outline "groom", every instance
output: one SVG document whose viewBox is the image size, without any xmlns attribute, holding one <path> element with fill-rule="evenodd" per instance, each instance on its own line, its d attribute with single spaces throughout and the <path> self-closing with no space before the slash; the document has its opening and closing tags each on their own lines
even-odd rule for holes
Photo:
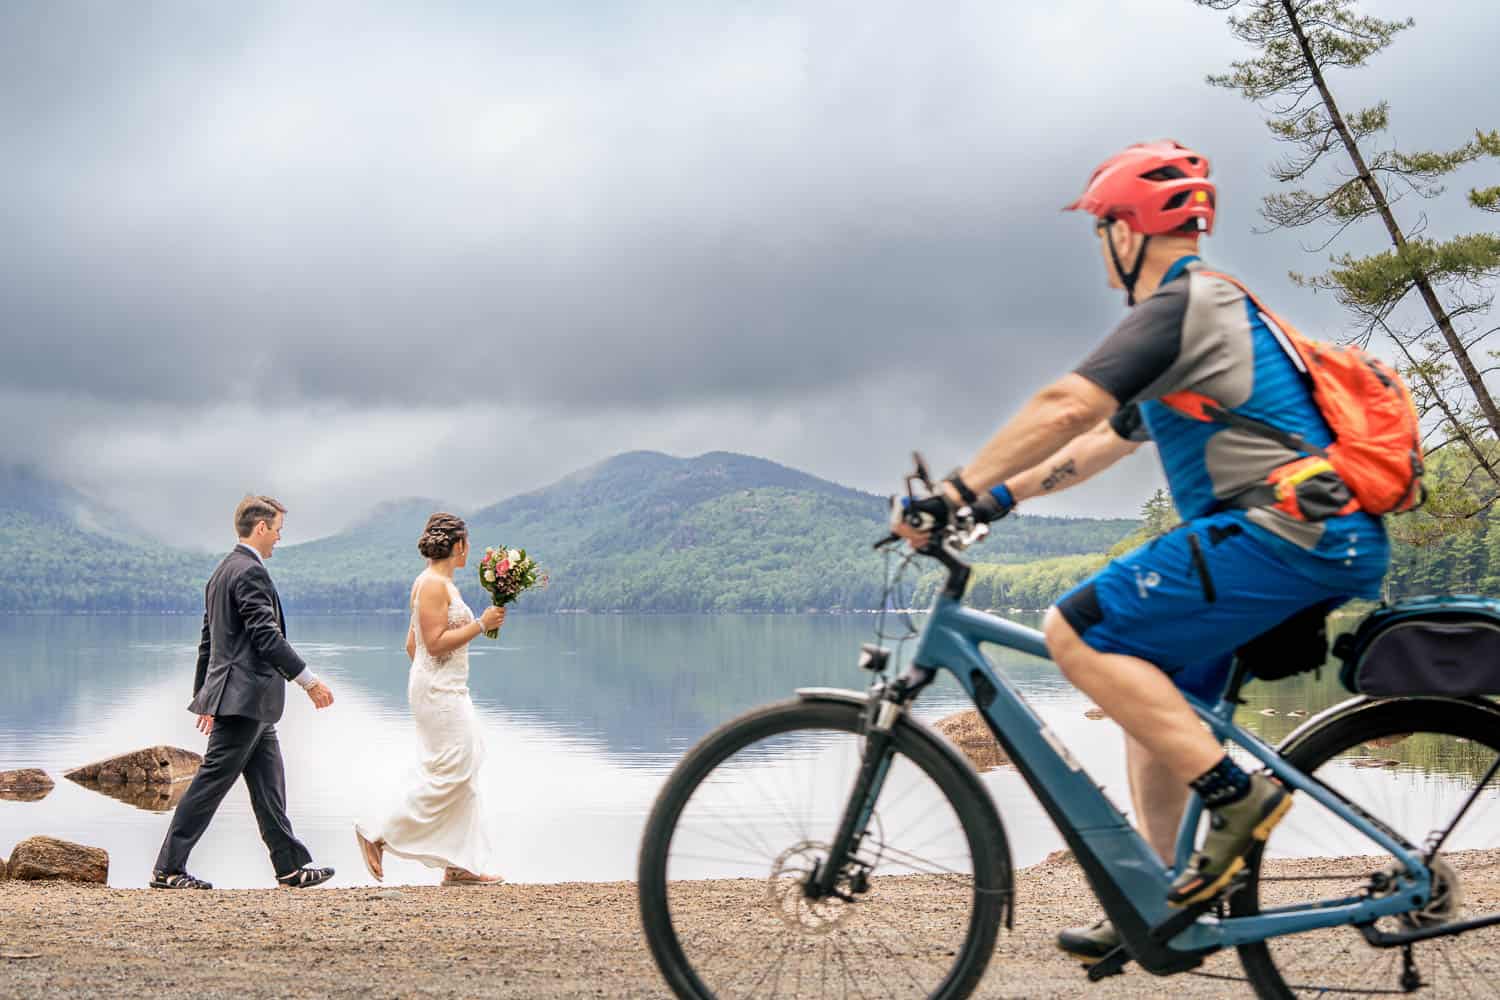
<svg viewBox="0 0 1500 1000">
<path fill-rule="evenodd" d="M 334 876 L 334 869 L 308 867 L 312 855 L 294 835 L 285 811 L 285 775 L 275 724 L 282 715 L 287 681 L 297 682 L 319 710 L 333 704 L 332 692 L 309 670 L 287 640 L 280 599 L 264 566 L 280 537 L 286 507 L 268 496 L 246 496 L 233 516 L 239 541 L 214 572 L 206 588 L 205 611 L 190 710 L 198 714 L 198 730 L 210 736 L 203 763 L 175 811 L 150 882 L 152 888 L 211 889 L 212 885 L 185 873 L 189 853 L 205 831 L 221 801 L 238 777 L 244 776 L 255 816 L 281 886 L 296 888 L 318 885 Z"/>
</svg>

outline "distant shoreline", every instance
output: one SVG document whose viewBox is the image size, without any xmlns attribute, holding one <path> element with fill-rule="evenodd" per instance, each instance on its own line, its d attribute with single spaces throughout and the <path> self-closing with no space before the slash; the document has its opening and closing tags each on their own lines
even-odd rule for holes
<svg viewBox="0 0 1500 1000">
<path fill-rule="evenodd" d="M 648 616 L 688 615 L 704 617 L 735 615 L 774 617 L 831 617 L 881 614 L 881 609 L 811 609 L 800 611 L 769 611 L 747 610 L 716 611 L 584 610 L 563 609 L 544 611 L 517 609 L 528 615 L 609 617 L 628 615 Z M 202 613 L 197 611 L 101 610 L 0 610 L 0 617 L 193 617 L 197 617 Z M 405 616 L 408 610 L 397 608 L 335 611 L 316 611 L 304 612 L 291 608 L 288 613 L 294 617 Z M 1379 603 L 1355 600 L 1332 612 L 1330 618 L 1341 619 L 1363 614 Z M 1042 614 L 1048 608 L 981 608 L 969 606 L 973 610 L 999 615 Z M 925 608 L 884 609 L 887 614 L 926 614 L 931 609 Z"/>
<path fill-rule="evenodd" d="M 623 609 L 615 610 L 579 610 L 565 609 L 542 611 L 519 609 L 526 615 L 607 617 L 628 615 L 651 616 L 688 615 L 706 617 L 745 615 L 773 617 L 808 617 L 870 615 L 881 614 L 880 609 L 871 609 L 780 611 L 739 610 L 717 611 L 671 610 L 667 611 Z M 39 610 L 0 610 L 0 617 L 180 617 L 199 617 L 199 611 L 145 610 Z M 291 617 L 405 616 L 409 611 L 400 608 L 333 611 L 299 611 L 293 607 L 287 610 Z M 1038 614 L 1047 609 L 976 609 L 982 611 L 1004 614 Z M 926 614 L 929 608 L 910 608 L 906 609 L 886 609 L 886 613 L 905 614 Z"/>
</svg>

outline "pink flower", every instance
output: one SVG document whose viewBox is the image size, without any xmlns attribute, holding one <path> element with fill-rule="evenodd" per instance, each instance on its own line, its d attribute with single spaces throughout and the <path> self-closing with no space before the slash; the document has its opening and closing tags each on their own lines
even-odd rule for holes
<svg viewBox="0 0 1500 1000">
<path fill-rule="evenodd" d="M 496 567 L 496 571 L 497 575 L 502 575 L 509 572 L 511 564 L 508 559 L 500 562 Z"/>
</svg>

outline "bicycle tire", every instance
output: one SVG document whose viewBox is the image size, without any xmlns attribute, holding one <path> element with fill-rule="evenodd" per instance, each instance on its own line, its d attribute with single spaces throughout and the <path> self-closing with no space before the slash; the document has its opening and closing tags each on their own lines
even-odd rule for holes
<svg viewBox="0 0 1500 1000">
<path fill-rule="evenodd" d="M 1490 702 L 1444 698 L 1404 698 L 1370 701 L 1334 716 L 1299 736 L 1281 751 L 1287 761 L 1309 775 L 1340 756 L 1357 767 L 1356 758 L 1344 756 L 1368 745 L 1391 746 L 1415 736 L 1441 737 L 1500 755 L 1500 708 Z M 1285 938 L 1279 946 L 1276 939 L 1238 946 L 1239 959 L 1249 981 L 1260 1000 L 1294 1000 L 1298 997 L 1403 991 L 1398 978 L 1381 987 L 1380 982 L 1396 974 L 1402 949 L 1376 949 L 1369 946 L 1355 927 L 1340 927 Z M 1274 832 L 1270 842 L 1247 859 L 1248 881 L 1229 901 L 1230 916 L 1248 916 L 1260 913 L 1265 849 L 1277 841 Z M 1463 935 L 1415 944 L 1413 954 L 1418 966 L 1459 977 L 1463 972 L 1447 953 L 1434 950 L 1465 939 Z M 1317 952 L 1328 949 L 1336 934 L 1343 961 L 1330 960 L 1323 975 L 1359 976 L 1355 984 L 1300 981 L 1318 973 L 1302 973 L 1292 958 L 1293 949 L 1308 954 L 1303 963 L 1315 969 Z M 1387 767 L 1399 765 L 1399 760 L 1364 766 Z M 1401 831 L 1420 848 L 1423 844 L 1408 831 Z M 1355 966 L 1354 954 L 1367 961 L 1364 966 Z M 1320 809 L 1315 804 L 1303 801 L 1302 809 Z M 1313 934 L 1326 935 L 1322 943 L 1311 940 Z M 1478 974 L 1481 967 L 1471 962 L 1467 968 Z M 1378 810 L 1369 810 L 1380 819 L 1390 820 Z M 1494 951 L 1493 935 L 1486 950 Z M 1487 788 L 1494 788 L 1498 782 L 1493 778 Z M 1366 809 L 1369 804 L 1350 797 Z"/>
<path fill-rule="evenodd" d="M 682 949 L 670 910 L 667 866 L 676 825 L 694 792 L 713 770 L 739 750 L 767 737 L 809 730 L 826 730 L 858 735 L 862 729 L 862 705 L 844 701 L 800 699 L 772 704 L 748 712 L 710 733 L 682 759 L 659 792 L 644 831 L 638 869 L 638 890 L 641 921 L 653 958 L 670 988 L 681 1000 L 715 1000 L 716 995 L 703 983 Z M 965 941 L 956 951 L 953 966 L 936 991 L 929 994 L 932 1000 L 961 1000 L 971 994 L 983 975 L 996 942 L 999 926 L 1012 894 L 1012 872 L 1004 831 L 991 799 L 971 767 L 930 731 L 904 716 L 892 730 L 892 748 L 921 769 L 943 793 L 959 820 L 973 860 L 974 896 Z"/>
</svg>

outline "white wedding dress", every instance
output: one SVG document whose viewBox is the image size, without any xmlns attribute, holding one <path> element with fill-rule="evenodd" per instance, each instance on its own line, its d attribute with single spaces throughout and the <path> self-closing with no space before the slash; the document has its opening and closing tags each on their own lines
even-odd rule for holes
<svg viewBox="0 0 1500 1000">
<path fill-rule="evenodd" d="M 407 788 L 401 802 L 380 823 L 355 825 L 361 836 L 372 842 L 384 842 L 384 851 L 438 868 L 451 866 L 481 875 L 491 872 L 494 853 L 479 776 L 486 755 L 481 729 L 467 687 L 469 669 L 467 644 L 438 658 L 426 650 L 416 612 L 416 587 L 429 573 L 425 571 L 413 586 L 412 627 L 415 637 L 415 654 L 410 668 L 408 695 L 421 750 L 415 782 Z M 444 579 L 449 594 L 448 627 L 460 627 L 475 620 L 453 581 Z"/>
</svg>

